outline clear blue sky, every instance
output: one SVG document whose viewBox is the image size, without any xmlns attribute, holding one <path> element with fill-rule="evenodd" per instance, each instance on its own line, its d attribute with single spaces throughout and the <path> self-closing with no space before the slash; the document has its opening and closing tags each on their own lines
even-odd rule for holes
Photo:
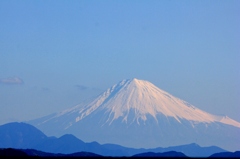
<svg viewBox="0 0 240 159">
<path fill-rule="evenodd" d="M 39 117 L 71 107 L 85 100 L 96 96 L 109 87 L 123 79 L 136 78 L 149 81 L 167 92 L 188 102 L 201 109 L 214 114 L 224 114 L 240 122 L 240 66 L 240 0 L 212 0 L 190 1 L 168 0 L 164 1 L 154 0 L 113 0 L 95 0 L 76 1 L 61 0 L 41 1 L 0 0 L 0 124 L 12 121 L 30 120 Z"/>
</svg>

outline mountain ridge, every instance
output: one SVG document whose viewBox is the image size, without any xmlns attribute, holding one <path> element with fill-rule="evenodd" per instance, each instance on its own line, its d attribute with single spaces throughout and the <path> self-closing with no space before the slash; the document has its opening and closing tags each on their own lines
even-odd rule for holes
<svg viewBox="0 0 240 159">
<path fill-rule="evenodd" d="M 8 123 L 0 126 L 0 134 L 4 134 L 11 131 L 8 130 L 18 129 L 18 132 L 23 135 L 18 135 L 18 133 L 13 133 L 8 134 L 9 138 L 14 139 L 17 141 L 10 144 L 3 139 L 5 138 L 0 138 L 0 142 L 1 144 L 0 149 L 2 148 L 29 149 L 33 149 L 39 151 L 46 152 L 38 154 L 47 155 L 51 155 L 48 153 L 60 154 L 58 153 L 64 154 L 68 154 L 80 152 L 86 152 L 98 154 L 104 156 L 132 156 L 136 154 L 148 152 L 155 152 L 155 153 L 172 151 L 181 152 L 188 156 L 197 157 L 207 157 L 215 153 L 222 152 L 227 152 L 219 147 L 200 147 L 199 145 L 195 144 L 180 145 L 175 147 L 167 147 L 165 148 L 159 147 L 151 149 L 145 149 L 143 148 L 139 149 L 131 148 L 113 144 L 104 144 L 102 145 L 96 142 L 86 143 L 81 140 L 70 134 L 66 134 L 58 138 L 54 137 L 47 137 L 43 139 L 40 135 L 35 134 L 42 134 L 42 132 L 30 124 L 14 122 L 15 123 Z M 34 144 L 26 146 L 25 142 L 28 144 L 29 139 Z M 26 128 L 30 130 L 26 133 Z M 27 139 L 24 137 L 26 135 Z M 18 144 L 21 143 L 21 146 Z M 21 139 L 25 138 L 25 140 Z"/>
</svg>

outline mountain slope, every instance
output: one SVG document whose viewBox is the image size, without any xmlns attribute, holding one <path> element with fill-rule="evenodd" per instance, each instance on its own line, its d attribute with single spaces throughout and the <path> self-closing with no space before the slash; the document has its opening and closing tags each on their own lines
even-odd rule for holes
<svg viewBox="0 0 240 159">
<path fill-rule="evenodd" d="M 33 120 L 29 122 L 37 127 L 49 135 L 53 135 L 60 136 L 67 133 L 73 134 L 87 142 L 93 141 L 97 141 L 101 143 L 112 143 L 119 144 L 124 146 L 140 148 L 141 147 L 148 148 L 161 146 L 162 147 L 192 143 L 197 143 L 203 146 L 207 146 L 216 145 L 229 150 L 235 150 L 240 149 L 240 140 L 238 135 L 240 132 L 240 123 L 231 119 L 226 116 L 221 116 L 213 115 L 201 110 L 182 100 L 156 87 L 151 82 L 135 79 L 131 79 L 122 81 L 108 89 L 100 95 L 94 100 L 86 104 L 81 104 L 74 107 L 52 115 L 39 119 Z"/>
<path fill-rule="evenodd" d="M 240 151 L 236 151 L 234 152 L 223 152 L 214 154 L 209 157 L 210 158 L 240 158 Z"/>
<path fill-rule="evenodd" d="M 34 146 L 38 143 L 43 141 L 48 137 L 39 130 L 33 126 L 25 123 L 12 122 L 14 123 L 10 123 L 6 124 L 0 126 L 0 148 L 30 148 Z"/>
</svg>

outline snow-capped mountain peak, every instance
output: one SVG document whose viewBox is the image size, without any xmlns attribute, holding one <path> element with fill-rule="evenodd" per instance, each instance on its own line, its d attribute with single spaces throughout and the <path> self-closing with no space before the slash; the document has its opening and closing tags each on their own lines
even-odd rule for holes
<svg viewBox="0 0 240 159">
<path fill-rule="evenodd" d="M 60 136 L 67 133 L 73 134 L 86 141 L 97 141 L 101 143 L 114 143 L 130 147 L 142 148 L 162 146 L 170 146 L 195 142 L 203 146 L 209 146 L 216 145 L 231 150 L 239 150 L 240 146 L 239 133 L 240 135 L 240 123 L 226 116 L 219 116 L 211 114 L 197 108 L 183 100 L 177 98 L 147 81 L 135 79 L 122 80 L 101 94 L 94 100 L 88 103 L 84 103 L 63 111 L 31 121 L 31 123 L 49 135 L 55 135 Z"/>
<path fill-rule="evenodd" d="M 107 122 L 110 124 L 115 120 L 122 117 L 122 122 L 130 123 L 135 122 L 139 123 L 140 120 L 145 121 L 147 120 L 147 116 L 150 115 L 158 122 L 157 115 L 161 114 L 167 117 L 172 117 L 181 123 L 180 119 L 184 119 L 195 122 L 203 122 L 207 123 L 214 122 L 220 122 L 238 127 L 240 127 L 240 123 L 237 122 L 229 118 L 224 118 L 220 116 L 213 115 L 203 111 L 180 99 L 160 89 L 151 83 L 144 80 L 140 80 L 133 78 L 134 79 L 123 80 L 108 89 L 93 101 L 87 105 L 79 107 L 79 114 L 76 118 L 76 123 L 89 115 L 95 111 L 104 111 L 107 116 L 108 114 Z M 130 117 L 132 121 L 129 121 Z"/>
</svg>

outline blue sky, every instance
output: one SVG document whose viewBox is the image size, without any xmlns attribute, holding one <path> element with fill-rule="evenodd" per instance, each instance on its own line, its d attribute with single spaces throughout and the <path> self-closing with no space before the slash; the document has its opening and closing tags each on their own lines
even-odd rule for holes
<svg viewBox="0 0 240 159">
<path fill-rule="evenodd" d="M 188 102 L 201 109 L 214 114 L 224 114 L 240 122 L 239 112 L 240 108 L 240 71 L 239 67 L 240 59 L 240 1 L 236 0 L 200 1 L 182 1 L 172 0 L 168 1 L 150 0 L 112 1 L 108 0 L 98 1 L 89 0 L 83 1 L 54 0 L 50 1 L 37 1 L 0 0 L 0 7 L 0 114 L 0 124 L 12 121 L 18 121 L 29 120 L 68 108 L 94 97 L 109 87 L 123 79 L 136 78 L 149 81 L 167 92 Z"/>
</svg>

